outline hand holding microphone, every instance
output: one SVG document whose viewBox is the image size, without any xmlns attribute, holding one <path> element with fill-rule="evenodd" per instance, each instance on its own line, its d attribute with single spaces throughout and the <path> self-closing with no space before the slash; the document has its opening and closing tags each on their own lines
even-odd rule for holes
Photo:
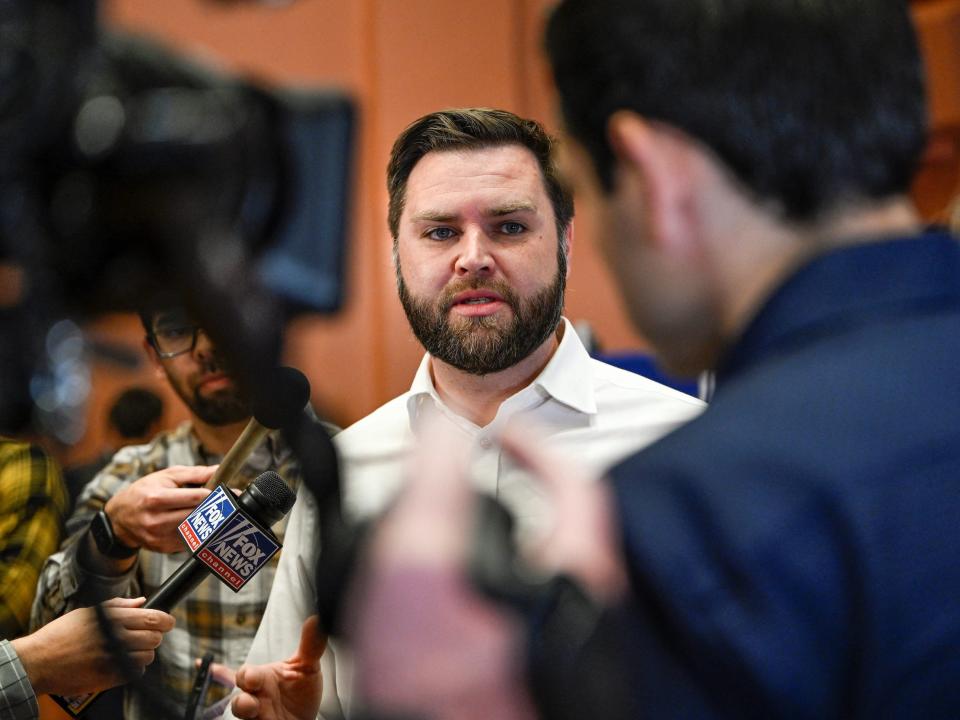
<svg viewBox="0 0 960 720">
<path fill-rule="evenodd" d="M 254 414 L 247 426 L 216 468 L 179 466 L 167 468 L 142 477 L 116 493 L 104 507 L 105 518 L 98 518 L 100 525 L 106 525 L 120 552 L 93 552 L 93 541 L 86 561 L 93 570 L 108 574 L 114 574 L 129 567 L 133 563 L 134 550 L 142 548 L 162 553 L 172 553 L 182 549 L 182 541 L 176 530 L 183 518 L 219 484 L 231 486 L 250 455 L 271 430 L 293 425 L 309 401 L 310 387 L 306 377 L 298 370 L 288 367 L 277 367 L 264 381 L 257 391 L 254 404 Z"/>
<path fill-rule="evenodd" d="M 275 471 L 267 471 L 256 478 L 240 496 L 233 499 L 238 509 L 228 516 L 221 508 L 232 499 L 226 492 L 219 502 L 203 503 L 197 510 L 209 504 L 210 515 L 222 518 L 212 534 L 201 540 L 203 544 L 163 584 L 146 602 L 145 607 L 168 611 L 185 597 L 212 573 L 224 578 L 236 590 L 263 566 L 272 554 L 269 550 L 271 541 L 279 550 L 279 545 L 269 531 L 269 527 L 281 519 L 293 506 L 296 496 Z"/>
<path fill-rule="evenodd" d="M 70 694 L 102 690 L 122 683 L 126 679 L 102 641 L 98 642 L 99 630 L 95 609 L 91 608 L 78 608 L 56 619 L 29 635 L 16 639 L 13 643 L 35 692 L 39 694 L 55 693 Z M 143 598 L 128 599 L 116 598 L 103 604 L 104 611 L 128 649 L 127 659 L 133 668 L 140 672 L 153 661 L 156 648 L 160 643 L 164 634 L 174 627 L 174 618 L 166 613 L 142 608 Z"/>
<path fill-rule="evenodd" d="M 167 611 L 188 595 L 212 573 L 232 579 L 235 590 L 237 584 L 244 583 L 260 570 L 269 558 L 263 548 L 263 532 L 290 511 L 297 496 L 275 472 L 268 470 L 251 483 L 236 500 L 238 508 L 236 516 L 222 522 L 213 534 L 203 540 L 206 544 L 184 562 L 147 601 L 144 607 Z M 277 550 L 280 545 L 273 540 Z"/>
<path fill-rule="evenodd" d="M 204 486 L 215 473 L 216 467 L 196 466 L 173 466 L 144 476 L 119 491 L 106 503 L 104 510 L 109 516 L 116 539 L 127 547 L 142 548 L 162 553 L 170 553 L 182 550 L 182 540 L 175 530 L 186 515 L 206 498 L 210 491 Z"/>
<path fill-rule="evenodd" d="M 175 466 L 146 475 L 118 491 L 94 517 L 80 548 L 83 565 L 92 571 L 104 575 L 115 575 L 130 569 L 140 548 L 166 553 L 182 550 L 182 541 L 176 528 L 190 510 L 208 496 L 210 491 L 201 486 L 214 474 L 215 468 L 200 466 Z"/>
<path fill-rule="evenodd" d="M 296 496 L 275 471 L 267 471 L 256 478 L 238 498 L 220 488 L 212 493 L 188 516 L 187 520 L 203 515 L 203 523 L 215 518 L 217 524 L 196 549 L 196 554 L 188 558 L 142 606 L 147 611 L 164 611 L 156 617 L 171 617 L 166 614 L 212 573 L 237 590 L 263 567 L 280 546 L 268 529 L 292 509 Z M 51 696 L 73 718 L 84 712 L 98 697 L 97 693 L 78 696 Z M 120 640 L 127 640 L 124 635 L 118 633 Z"/>
</svg>

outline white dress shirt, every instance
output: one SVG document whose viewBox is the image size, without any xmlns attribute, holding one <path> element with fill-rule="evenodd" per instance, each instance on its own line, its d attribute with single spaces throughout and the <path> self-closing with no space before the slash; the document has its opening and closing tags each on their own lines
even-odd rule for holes
<svg viewBox="0 0 960 720">
<path fill-rule="evenodd" d="M 537 485 L 505 459 L 493 439 L 509 420 L 521 417 L 538 426 L 553 450 L 570 455 L 589 470 L 602 471 L 699 414 L 704 406 L 701 401 L 638 375 L 592 359 L 566 319 L 560 344 L 545 368 L 532 383 L 504 401 L 490 425 L 480 427 L 449 409 L 440 398 L 431 379 L 429 355 L 424 356 L 410 389 L 334 437 L 341 458 L 341 481 L 345 513 L 356 520 L 381 512 L 403 483 L 404 462 L 415 441 L 419 418 L 425 407 L 433 408 L 471 439 L 474 453 L 470 476 L 478 491 L 492 493 L 514 513 L 522 535 L 535 530 L 550 519 Z M 285 659 L 296 651 L 303 621 L 316 611 L 314 573 L 319 553 L 318 512 L 310 493 L 302 493 L 290 514 L 284 546 L 266 611 L 246 662 L 260 664 Z M 323 656 L 324 695 L 320 713 L 327 717 L 349 713 L 350 664 L 341 645 Z"/>
</svg>

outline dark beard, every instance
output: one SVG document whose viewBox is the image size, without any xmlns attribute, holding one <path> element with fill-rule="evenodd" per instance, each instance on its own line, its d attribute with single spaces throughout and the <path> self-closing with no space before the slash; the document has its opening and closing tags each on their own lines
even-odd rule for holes
<svg viewBox="0 0 960 720">
<path fill-rule="evenodd" d="M 398 284 L 399 296 L 414 334 L 431 356 L 465 372 L 476 375 L 484 375 L 501 371 L 513 366 L 530 355 L 555 331 L 560 321 L 563 305 L 566 274 L 561 266 L 553 283 L 526 301 L 521 301 L 511 289 L 503 283 L 478 280 L 453 288 L 448 288 L 439 299 L 433 303 L 416 299 L 411 296 L 398 267 Z M 454 296 L 464 290 L 482 288 L 496 291 L 513 310 L 513 319 L 502 329 L 493 317 L 458 318 L 455 325 L 448 320 Z"/>
<path fill-rule="evenodd" d="M 251 409 L 249 404 L 236 389 L 225 389 L 206 397 L 200 396 L 198 391 L 194 391 L 192 401 L 186 401 L 195 415 L 206 424 L 213 426 L 223 426 L 246 420 L 251 416 Z"/>
<path fill-rule="evenodd" d="M 222 389 L 206 397 L 200 395 L 199 389 L 195 389 L 190 394 L 187 389 L 174 382 L 170 382 L 177 393 L 192 412 L 203 422 L 212 426 L 222 426 L 244 421 L 251 417 L 252 411 L 250 403 L 246 396 L 236 387 Z M 200 372 L 205 373 L 227 372 L 219 359 L 211 359 L 204 364 Z"/>
</svg>

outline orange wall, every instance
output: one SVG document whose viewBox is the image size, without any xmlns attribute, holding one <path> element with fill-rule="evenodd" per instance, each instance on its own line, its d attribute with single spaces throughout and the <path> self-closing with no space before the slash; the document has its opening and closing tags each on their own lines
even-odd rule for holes
<svg viewBox="0 0 960 720">
<path fill-rule="evenodd" d="M 345 310 L 334 318 L 302 317 L 287 332 L 287 360 L 307 372 L 320 410 L 340 424 L 351 423 L 407 387 L 422 351 L 409 331 L 395 293 L 386 220 L 385 165 L 393 139 L 405 125 L 423 113 L 448 106 L 498 106 L 539 119 L 555 130 L 545 64 L 539 51 L 541 16 L 552 0 L 297 0 L 286 7 L 272 8 L 252 3 L 229 4 L 210 0 L 106 0 L 103 17 L 115 26 L 153 34 L 191 52 L 198 52 L 234 70 L 250 72 L 272 81 L 335 85 L 353 92 L 360 108 L 360 126 L 350 241 L 349 299 Z M 928 218 L 939 214 L 957 189 L 960 89 L 960 0 L 929 0 L 917 4 L 919 25 L 928 51 L 936 131 L 924 172 L 918 179 L 915 196 Z M 591 220 L 582 210 L 577 219 L 566 313 L 571 319 L 589 319 L 607 349 L 642 348 L 643 342 L 630 328 L 591 244 Z M 73 457 L 96 455 L 102 418 L 95 414 L 87 438 L 74 450 Z M 95 411 L 102 412 L 105 401 L 95 399 Z M 137 343 L 136 324 L 127 340 Z"/>
<path fill-rule="evenodd" d="M 345 310 L 334 318 L 307 316 L 293 322 L 287 332 L 287 360 L 309 375 L 318 407 L 340 424 L 349 424 L 408 387 L 422 351 L 409 330 L 396 296 L 386 221 L 385 165 L 394 137 L 413 119 L 431 110 L 454 106 L 496 106 L 537 118 L 554 128 L 544 64 L 539 52 L 539 21 L 550 0 L 486 0 L 482 2 L 451 2 L 444 0 L 345 0 L 338 2 L 300 0 L 280 9 L 245 3 L 232 8 L 209 0 L 110 0 L 103 5 L 104 19 L 113 26 L 154 35 L 186 51 L 210 58 L 232 70 L 252 73 L 270 81 L 330 85 L 348 89 L 359 103 L 360 124 L 350 241 L 349 298 Z M 574 245 L 567 313 L 572 319 L 589 318 L 609 348 L 640 347 L 643 342 L 629 329 L 584 232 L 577 235 Z M 106 401 L 99 390 L 92 404 L 90 430 L 68 459 L 89 457 L 98 451 Z M 139 332 L 136 323 L 116 330 L 122 341 L 136 343 Z M 134 376 L 109 384 L 110 393 Z"/>
<path fill-rule="evenodd" d="M 914 4 L 914 15 L 923 43 L 928 80 L 932 133 L 925 164 L 914 185 L 914 196 L 924 216 L 944 220 L 948 206 L 960 192 L 960 0 L 926 0 Z"/>
<path fill-rule="evenodd" d="M 351 238 L 350 299 L 343 313 L 334 318 L 301 317 L 288 329 L 288 361 L 306 371 L 314 390 L 314 400 L 338 423 L 349 424 L 407 387 L 421 351 L 409 331 L 395 295 L 386 224 L 385 165 L 392 140 L 407 123 L 424 113 L 448 106 L 500 106 L 554 126 L 545 67 L 539 52 L 539 19 L 551 0 L 300 0 L 279 9 L 240 4 L 236 9 L 208 0 L 110 0 L 104 3 L 105 18 L 116 26 L 154 34 L 186 49 L 204 54 L 225 65 L 280 82 L 333 84 L 353 92 L 359 104 L 361 116 Z M 927 217 L 938 217 L 960 187 L 960 0 L 930 0 L 914 3 L 930 71 L 934 133 L 926 164 L 915 185 L 915 197 Z M 583 214 L 578 217 L 566 314 L 573 319 L 587 318 L 609 349 L 643 348 L 642 340 L 631 331 L 589 241 L 591 219 Z M 89 458 L 99 451 L 107 399 L 119 388 L 137 382 L 157 382 L 149 369 L 124 372 L 104 366 L 94 368 L 95 395 L 91 408 L 90 431 L 67 459 Z M 138 348 L 140 332 L 135 318 L 113 316 L 96 324 L 95 331 Z M 55 706 L 44 704 L 44 720 L 65 717 Z M 169 423 L 186 416 L 174 400 L 168 412 Z"/>
</svg>

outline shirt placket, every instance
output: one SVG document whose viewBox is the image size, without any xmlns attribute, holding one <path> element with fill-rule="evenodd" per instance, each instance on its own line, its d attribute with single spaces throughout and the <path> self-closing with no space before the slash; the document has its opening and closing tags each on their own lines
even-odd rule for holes
<svg viewBox="0 0 960 720">
<path fill-rule="evenodd" d="M 548 398 L 537 386 L 531 386 L 504 401 L 501 405 L 493 421 L 487 426 L 478 430 L 472 466 L 475 476 L 476 488 L 499 498 L 504 465 L 499 444 L 494 440 L 509 421 L 521 414 L 535 414 L 536 410 L 544 405 Z"/>
</svg>

